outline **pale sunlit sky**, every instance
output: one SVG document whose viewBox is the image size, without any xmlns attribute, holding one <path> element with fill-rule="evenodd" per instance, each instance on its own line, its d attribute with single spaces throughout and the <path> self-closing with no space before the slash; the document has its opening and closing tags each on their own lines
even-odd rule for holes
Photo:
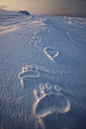
<svg viewBox="0 0 86 129">
<path fill-rule="evenodd" d="M 37 15 L 43 14 L 48 15 L 64 14 L 73 13 L 86 14 L 86 0 L 0 0 L 0 8 L 8 10 L 28 10 L 30 14 Z"/>
</svg>

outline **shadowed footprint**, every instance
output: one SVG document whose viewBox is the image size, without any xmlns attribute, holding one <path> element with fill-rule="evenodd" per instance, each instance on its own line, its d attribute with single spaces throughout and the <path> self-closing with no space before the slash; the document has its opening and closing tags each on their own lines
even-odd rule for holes
<svg viewBox="0 0 86 129">
<path fill-rule="evenodd" d="M 51 48 L 47 47 L 45 47 L 44 50 L 45 54 L 54 62 L 55 62 L 54 59 L 56 57 L 59 55 L 59 51 L 58 51 L 54 48 L 49 47 Z"/>
<path fill-rule="evenodd" d="M 39 90 L 40 94 L 38 97 L 38 93 L 36 89 L 35 88 L 33 92 L 36 100 L 36 102 L 34 106 L 33 112 L 35 116 L 35 117 L 40 118 L 47 116 L 47 115 L 52 113 L 54 111 L 58 111 L 60 113 L 65 113 L 70 110 L 70 102 L 67 98 L 67 97 L 61 94 L 60 91 L 61 89 L 56 85 L 55 84 L 53 88 L 52 85 L 50 83 L 46 83 L 45 86 L 42 84 L 39 85 Z"/>
</svg>

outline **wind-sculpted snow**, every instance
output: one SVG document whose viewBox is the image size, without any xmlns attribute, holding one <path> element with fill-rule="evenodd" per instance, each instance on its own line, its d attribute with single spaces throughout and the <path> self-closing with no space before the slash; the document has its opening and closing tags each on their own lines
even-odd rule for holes
<svg viewBox="0 0 86 129">
<path fill-rule="evenodd" d="M 12 27 L 6 29 L 0 30 L 0 34 L 8 33 L 14 31 L 15 31 L 20 28 L 19 26 L 15 26 L 15 27 L 12 28 Z"/>
<path fill-rule="evenodd" d="M 68 23 L 82 28 L 86 28 L 86 22 L 86 18 L 79 18 L 75 17 L 75 18 L 72 17 L 71 19 L 70 17 Z M 85 21 L 85 22 L 83 21 L 84 19 Z"/>
<path fill-rule="evenodd" d="M 37 95 L 37 91 L 35 88 L 33 92 L 36 99 L 36 102 L 34 106 L 33 112 L 35 116 L 35 117 L 40 118 L 47 116 L 47 115 L 52 113 L 54 111 L 58 111 L 60 113 L 65 113 L 69 111 L 70 109 L 70 103 L 68 99 L 63 95 L 60 93 L 60 87 L 59 89 L 57 85 L 56 85 L 52 87 L 53 86 L 49 83 L 46 83 L 45 86 L 42 84 L 39 85 L 40 95 L 40 96 Z M 53 91 L 52 93 L 52 88 L 54 88 Z"/>
</svg>

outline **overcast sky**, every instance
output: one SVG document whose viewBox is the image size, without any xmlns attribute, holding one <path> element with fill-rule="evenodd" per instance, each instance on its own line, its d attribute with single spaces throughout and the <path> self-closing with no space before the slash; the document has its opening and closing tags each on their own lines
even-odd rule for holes
<svg viewBox="0 0 86 129">
<path fill-rule="evenodd" d="M 31 13 L 29 14 L 39 14 L 37 15 L 41 14 L 52 15 L 61 14 L 76 13 L 86 13 L 86 0 L 0 0 L 0 8 L 2 8 L 8 10 L 27 10 Z"/>
</svg>

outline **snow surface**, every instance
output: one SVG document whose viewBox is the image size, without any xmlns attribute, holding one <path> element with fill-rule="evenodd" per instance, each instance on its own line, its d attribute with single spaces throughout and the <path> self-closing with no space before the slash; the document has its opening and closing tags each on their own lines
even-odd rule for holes
<svg viewBox="0 0 86 129">
<path fill-rule="evenodd" d="M 9 12 L 0 10 L 0 129 L 61 129 L 86 129 L 86 18 L 67 17 L 39 16 L 29 16 L 21 15 L 16 12 Z"/>
</svg>

